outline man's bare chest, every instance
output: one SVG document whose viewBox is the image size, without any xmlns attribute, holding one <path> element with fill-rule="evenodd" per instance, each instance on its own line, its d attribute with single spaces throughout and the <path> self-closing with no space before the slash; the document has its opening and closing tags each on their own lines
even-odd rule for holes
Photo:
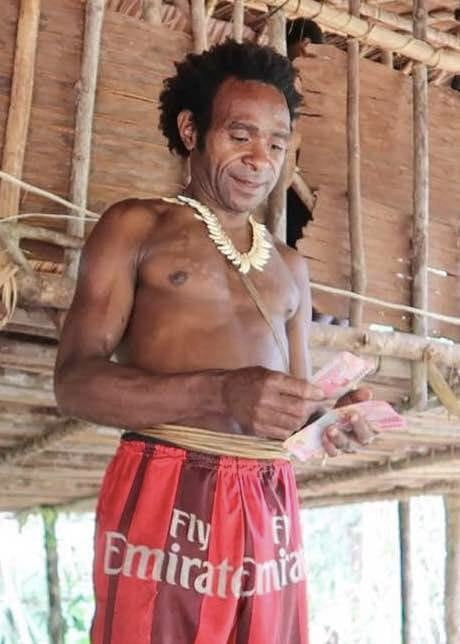
<svg viewBox="0 0 460 644">
<path fill-rule="evenodd" d="M 185 231 L 172 238 L 156 241 L 147 250 L 138 268 L 138 286 L 151 291 L 152 297 L 159 296 L 187 302 L 213 302 L 220 305 L 230 304 L 233 311 L 236 305 L 253 307 L 238 270 L 220 252 L 204 231 Z M 287 319 L 297 310 L 300 295 L 292 274 L 278 251 L 273 247 L 270 259 L 263 271 L 251 269 L 249 276 L 263 300 L 268 310 L 275 316 L 281 316 Z"/>
</svg>

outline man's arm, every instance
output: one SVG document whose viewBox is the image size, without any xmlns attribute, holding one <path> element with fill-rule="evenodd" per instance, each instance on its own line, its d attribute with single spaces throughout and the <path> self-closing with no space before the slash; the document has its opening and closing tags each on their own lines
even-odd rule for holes
<svg viewBox="0 0 460 644">
<path fill-rule="evenodd" d="M 143 428 L 159 422 L 174 422 L 182 418 L 222 412 L 223 407 L 221 391 L 222 374 L 210 372 L 178 374 L 172 376 L 156 375 L 141 369 L 117 364 L 109 360 L 122 338 L 130 317 L 143 241 L 155 225 L 155 215 L 138 201 L 130 200 L 112 206 L 102 217 L 95 227 L 83 250 L 75 295 L 62 332 L 55 372 L 55 392 L 59 407 L 65 414 L 100 423 L 125 428 Z"/>
</svg>

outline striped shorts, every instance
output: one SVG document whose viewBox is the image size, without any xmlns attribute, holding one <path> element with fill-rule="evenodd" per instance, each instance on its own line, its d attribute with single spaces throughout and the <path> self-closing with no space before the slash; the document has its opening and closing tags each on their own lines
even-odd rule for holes
<svg viewBox="0 0 460 644">
<path fill-rule="evenodd" d="M 302 551 L 295 480 L 291 465 L 284 461 L 263 461 L 201 454 L 166 445 L 136 439 L 122 441 L 105 475 L 97 508 L 94 574 L 96 609 L 91 631 L 91 644 L 308 644 L 304 556 Z"/>
</svg>

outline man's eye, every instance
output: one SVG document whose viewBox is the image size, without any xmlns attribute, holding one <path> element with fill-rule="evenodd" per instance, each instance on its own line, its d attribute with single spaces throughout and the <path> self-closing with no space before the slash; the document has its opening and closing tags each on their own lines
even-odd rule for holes
<svg viewBox="0 0 460 644">
<path fill-rule="evenodd" d="M 285 149 L 282 145 L 272 144 L 272 150 L 279 151 L 284 151 Z"/>
<path fill-rule="evenodd" d="M 240 136 L 232 135 L 231 138 L 236 141 L 241 142 L 247 142 L 249 138 Z"/>
</svg>

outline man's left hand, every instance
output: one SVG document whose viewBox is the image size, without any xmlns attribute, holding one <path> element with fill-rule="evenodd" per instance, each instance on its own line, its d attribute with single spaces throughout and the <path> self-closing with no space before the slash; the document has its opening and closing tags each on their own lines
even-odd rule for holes
<svg viewBox="0 0 460 644">
<path fill-rule="evenodd" d="M 346 428 L 339 428 L 337 424 L 333 424 L 325 429 L 322 436 L 322 444 L 326 452 L 330 456 L 336 456 L 341 452 L 349 453 L 356 451 L 356 447 L 368 445 L 375 438 L 376 432 L 365 420 L 358 412 L 351 412 L 347 417 L 348 423 Z M 372 399 L 372 390 L 365 388 L 360 388 L 347 393 L 337 400 L 334 408 L 338 408 L 365 401 Z"/>
</svg>

